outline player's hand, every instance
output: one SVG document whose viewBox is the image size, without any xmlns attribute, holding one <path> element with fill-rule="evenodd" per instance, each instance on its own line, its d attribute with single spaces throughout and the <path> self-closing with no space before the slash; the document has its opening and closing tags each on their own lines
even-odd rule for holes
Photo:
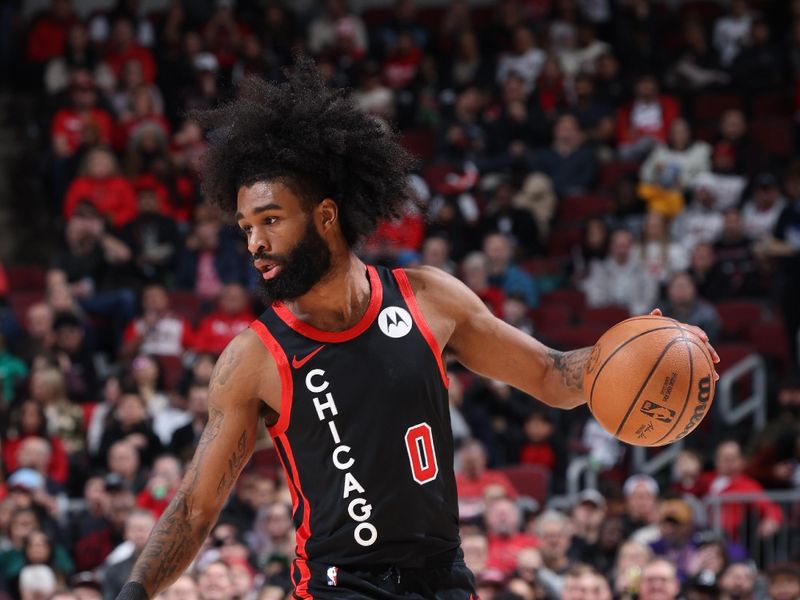
<svg viewBox="0 0 800 600">
<path fill-rule="evenodd" d="M 696 326 L 684 323 L 680 323 L 705 343 L 713 362 L 715 364 L 720 362 L 720 358 L 716 351 L 710 343 L 708 336 L 702 329 Z M 663 316 L 660 309 L 656 308 L 651 311 L 650 316 Z M 714 379 L 716 382 L 719 378 L 719 375 L 714 369 Z"/>
</svg>

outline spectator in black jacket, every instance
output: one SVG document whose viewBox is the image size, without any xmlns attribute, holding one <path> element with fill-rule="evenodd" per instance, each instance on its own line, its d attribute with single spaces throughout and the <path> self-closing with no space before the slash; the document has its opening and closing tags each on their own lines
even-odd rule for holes
<svg viewBox="0 0 800 600">
<path fill-rule="evenodd" d="M 189 460 L 192 456 L 208 419 L 208 385 L 194 383 L 190 386 L 187 393 L 188 401 L 187 409 L 193 419 L 187 424 L 179 428 L 173 433 L 169 448 L 170 453 L 178 457 L 182 460 Z"/>
<path fill-rule="evenodd" d="M 144 280 L 162 280 L 173 271 L 177 256 L 180 238 L 176 222 L 159 211 L 159 200 L 155 189 L 150 187 L 142 187 L 137 192 L 138 216 L 124 226 L 120 237 L 131 249 L 133 262 Z"/>
<path fill-rule="evenodd" d="M 148 467 L 152 465 L 153 460 L 162 450 L 161 442 L 153 430 L 152 425 L 149 419 L 145 402 L 139 394 L 130 390 L 123 394 L 115 408 L 111 423 L 107 426 L 102 437 L 99 450 L 100 457 L 106 457 L 112 445 L 119 440 L 125 440 L 134 446 L 138 453 L 141 464 Z"/>
<path fill-rule="evenodd" d="M 543 172 L 551 178 L 556 194 L 560 197 L 585 193 L 593 183 L 597 167 L 596 161 L 593 151 L 585 142 L 585 135 L 576 117 L 571 114 L 563 114 L 557 120 L 553 129 L 553 141 L 550 147 L 538 153 L 534 158 L 531 165 L 531 169 Z"/>
</svg>

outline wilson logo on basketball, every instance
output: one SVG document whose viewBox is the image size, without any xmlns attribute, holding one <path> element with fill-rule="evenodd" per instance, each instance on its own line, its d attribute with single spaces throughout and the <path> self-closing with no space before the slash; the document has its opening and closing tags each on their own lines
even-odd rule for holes
<svg viewBox="0 0 800 600">
<path fill-rule="evenodd" d="M 697 403 L 694 408 L 691 418 L 683 430 L 676 438 L 676 440 L 684 437 L 690 433 L 704 416 L 708 408 L 708 402 L 710 398 L 711 388 L 711 378 L 705 375 L 698 383 L 698 390 Z"/>
</svg>

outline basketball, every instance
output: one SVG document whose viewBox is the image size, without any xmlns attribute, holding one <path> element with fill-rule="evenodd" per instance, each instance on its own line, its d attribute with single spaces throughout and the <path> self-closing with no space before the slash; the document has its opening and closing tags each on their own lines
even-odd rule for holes
<svg viewBox="0 0 800 600">
<path fill-rule="evenodd" d="M 695 429 L 709 410 L 714 394 L 714 369 L 712 359 L 703 341 L 675 320 L 656 316 L 640 316 L 625 320 L 606 331 L 593 347 L 584 375 L 584 386 L 590 411 L 601 425 L 618 439 L 629 444 L 643 446 L 662 446 L 683 438 Z"/>
</svg>

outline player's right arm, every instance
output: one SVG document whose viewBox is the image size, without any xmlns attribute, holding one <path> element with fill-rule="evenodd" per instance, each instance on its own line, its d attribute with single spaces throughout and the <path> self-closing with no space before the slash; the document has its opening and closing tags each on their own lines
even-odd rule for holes
<svg viewBox="0 0 800 600">
<path fill-rule="evenodd" d="M 252 331 L 248 329 L 239 334 L 224 350 L 214 367 L 209 388 L 209 417 L 195 453 L 178 491 L 157 523 L 133 568 L 128 582 L 117 600 L 140 600 L 151 598 L 174 582 L 191 563 L 216 520 L 240 472 L 252 454 L 264 398 L 275 395 L 271 390 L 270 382 L 278 381 L 274 362 Z"/>
</svg>

